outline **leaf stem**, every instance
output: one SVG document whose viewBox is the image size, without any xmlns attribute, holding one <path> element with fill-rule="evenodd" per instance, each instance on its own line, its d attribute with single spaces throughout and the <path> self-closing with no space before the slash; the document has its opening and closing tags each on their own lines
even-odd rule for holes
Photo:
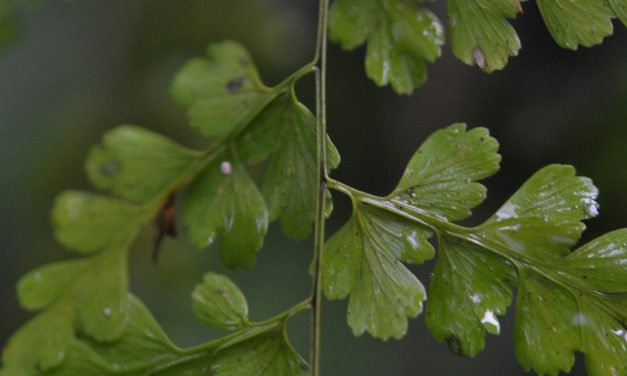
<svg viewBox="0 0 627 376">
<path fill-rule="evenodd" d="M 201 353 L 210 351 L 214 351 L 218 348 L 227 347 L 266 332 L 284 323 L 293 316 L 301 312 L 310 308 L 311 299 L 307 299 L 295 305 L 283 312 L 265 321 L 252 323 L 250 327 L 237 331 L 231 334 L 199 345 L 194 347 L 178 350 L 182 354 L 189 355 Z"/>
<path fill-rule="evenodd" d="M 311 326 L 312 330 L 311 335 L 310 363 L 312 376 L 319 376 L 320 372 L 321 305 L 322 301 L 321 274 L 321 266 L 324 248 L 325 234 L 326 195 L 328 175 L 327 169 L 326 142 L 327 135 L 326 128 L 326 77 L 327 55 L 327 36 L 329 0 L 320 0 L 316 49 L 314 61 L 317 65 L 315 70 L 316 86 L 316 116 L 317 122 L 316 126 L 317 142 L 318 190 L 314 236 L 313 269 L 313 282 L 311 298 L 312 315 Z"/>
</svg>

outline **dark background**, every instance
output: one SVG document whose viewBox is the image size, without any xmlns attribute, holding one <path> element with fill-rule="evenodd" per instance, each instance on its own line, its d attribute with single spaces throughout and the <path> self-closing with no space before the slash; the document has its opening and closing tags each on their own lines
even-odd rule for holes
<svg viewBox="0 0 627 376">
<path fill-rule="evenodd" d="M 0 343 L 30 317 L 19 309 L 13 286 L 19 277 L 40 264 L 69 257 L 54 240 L 47 217 L 54 195 L 67 188 L 89 189 L 81 166 L 88 150 L 105 130 L 122 123 L 138 124 L 164 133 L 193 147 L 203 143 L 186 125 L 184 114 L 173 107 L 168 95 L 170 80 L 185 59 L 202 54 L 207 43 L 227 38 L 240 40 L 250 48 L 266 84 L 275 84 L 309 60 L 313 53 L 317 4 L 308 0 L 170 0 L 87 0 L 76 2 L 49 0 L 16 12 L 22 30 L 20 39 L 0 52 Z M 591 177 L 600 189 L 601 216 L 590 223 L 583 241 L 627 224 L 627 41 L 627 30 L 615 21 L 615 34 L 601 46 L 576 52 L 562 50 L 552 41 L 533 3 L 524 3 L 524 14 L 514 21 L 523 45 L 520 56 L 512 59 L 504 71 L 487 75 L 454 59 L 447 45 L 442 58 L 429 68 L 429 81 L 411 96 L 399 97 L 389 88 L 380 89 L 364 77 L 363 49 L 347 54 L 331 46 L 329 68 L 329 131 L 344 159 L 334 176 L 361 189 L 383 195 L 395 186 L 410 156 L 430 132 L 458 121 L 488 127 L 501 144 L 502 172 L 488 180 L 489 197 L 469 223 L 477 223 L 486 218 L 536 170 L 549 163 L 575 164 L 580 174 Z M 345 302 L 325 302 L 323 312 L 323 375 L 524 375 L 513 354 L 511 313 L 502 323 L 502 335 L 488 337 L 486 350 L 474 359 L 461 359 L 433 339 L 420 318 L 412 321 L 408 335 L 401 341 L 384 342 L 365 336 L 354 338 L 345 323 Z M 159 266 L 150 265 L 150 231 L 145 232 L 132 253 L 131 287 L 149 306 L 176 343 L 188 346 L 221 334 L 204 328 L 191 314 L 189 294 L 206 270 L 221 270 L 214 248 L 200 252 L 190 249 L 183 240 L 167 240 Z M 228 272 L 248 296 L 253 319 L 266 319 L 306 297 L 311 284 L 307 273 L 312 244 L 285 240 L 273 225 L 254 272 Z M 290 336 L 303 355 L 307 358 L 308 314 L 302 314 L 290 322 Z M 331 233 L 349 216 L 349 206 L 342 196 L 336 195 L 336 210 L 329 224 Z M 311 106 L 313 84 L 308 80 L 299 86 L 302 99 Z M 413 268 L 426 285 L 434 262 Z M 431 7 L 445 20 L 444 1 Z M 574 374 L 585 374 L 580 356 Z"/>
</svg>

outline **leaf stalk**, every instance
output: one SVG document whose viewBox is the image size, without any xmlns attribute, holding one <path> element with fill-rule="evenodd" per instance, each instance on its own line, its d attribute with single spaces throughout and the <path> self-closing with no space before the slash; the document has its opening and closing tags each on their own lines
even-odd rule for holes
<svg viewBox="0 0 627 376">
<path fill-rule="evenodd" d="M 322 299 L 321 276 L 321 266 L 324 248 L 325 232 L 326 195 L 328 175 L 326 141 L 327 137 L 326 126 L 326 79 L 327 57 L 327 41 L 329 0 L 320 0 L 316 50 L 314 60 L 315 65 L 316 95 L 316 123 L 317 145 L 318 191 L 314 232 L 313 275 L 313 283 L 311 297 L 312 316 L 311 323 L 312 330 L 311 335 L 311 346 L 310 363 L 312 376 L 319 376 L 320 372 L 321 308 Z"/>
</svg>

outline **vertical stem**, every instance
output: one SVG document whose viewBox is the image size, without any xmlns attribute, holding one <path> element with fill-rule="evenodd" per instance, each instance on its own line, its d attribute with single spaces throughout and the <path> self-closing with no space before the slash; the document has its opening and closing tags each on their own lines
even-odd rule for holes
<svg viewBox="0 0 627 376">
<path fill-rule="evenodd" d="M 314 267 L 313 284 L 311 300 L 312 309 L 311 358 L 311 364 L 312 376 L 320 376 L 320 342 L 322 290 L 321 285 L 321 266 L 325 237 L 326 192 L 327 188 L 326 141 L 327 136 L 326 129 L 326 80 L 328 11 L 329 7 L 329 0 L 320 0 L 319 9 L 319 17 L 317 43 L 314 61 L 317 68 L 315 73 L 316 81 L 317 154 L 318 178 L 318 192 L 315 224 L 314 253 Z"/>
</svg>

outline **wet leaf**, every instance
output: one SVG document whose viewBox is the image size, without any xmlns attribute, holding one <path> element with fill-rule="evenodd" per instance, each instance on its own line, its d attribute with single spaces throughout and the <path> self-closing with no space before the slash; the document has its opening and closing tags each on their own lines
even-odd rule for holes
<svg viewBox="0 0 627 376">
<path fill-rule="evenodd" d="M 248 269 L 254 267 L 256 258 L 255 254 L 261 248 L 268 225 L 268 213 L 263 197 L 239 160 L 225 153 L 222 158 L 218 158 L 201 172 L 191 184 L 183 202 L 183 219 L 188 229 L 188 236 L 191 242 L 199 247 L 205 247 L 218 238 L 220 243 L 220 257 L 223 264 L 228 267 L 238 267 Z"/>
<path fill-rule="evenodd" d="M 317 173 L 316 119 L 305 106 L 298 102 L 293 92 L 280 97 L 256 119 L 240 143 L 240 155 L 247 160 L 258 162 L 271 157 L 265 174 L 261 188 L 267 203 L 271 222 L 280 218 L 282 231 L 288 236 L 299 240 L 307 238 L 311 232 L 315 217 L 317 194 Z M 327 155 L 329 169 L 339 166 L 340 158 L 334 145 L 327 138 Z"/>
<path fill-rule="evenodd" d="M 303 376 L 309 374 L 309 367 L 305 362 L 296 352 L 289 343 L 286 336 L 284 327 L 280 327 L 254 337 L 238 344 L 217 352 L 211 365 L 212 375 L 219 376 L 272 376 L 276 375 L 287 376 Z"/>
<path fill-rule="evenodd" d="M 579 45 L 586 47 L 590 47 L 602 43 L 603 39 L 613 33 L 612 19 L 616 15 L 606 0 L 580 0 L 575 2 L 571 0 L 538 0 L 537 5 L 548 28 L 556 42 L 562 47 L 576 50 Z M 613 6 L 618 9 L 620 5 L 618 1 L 614 1 Z"/>
<path fill-rule="evenodd" d="M 516 56 L 521 46 L 520 41 L 516 32 L 507 19 L 515 17 L 520 10 L 520 0 L 478 0 L 474 1 L 458 0 L 448 0 L 448 7 L 449 22 L 448 27 L 452 49 L 455 55 L 467 65 L 476 65 L 487 73 L 504 68 L 510 56 Z"/>
<path fill-rule="evenodd" d="M 570 322 L 579 319 L 576 299 L 562 288 L 533 273 L 522 270 L 517 300 L 515 335 L 515 346 L 517 358 L 523 367 L 534 370 L 539 374 L 557 375 L 560 370 L 568 372 L 574 364 L 574 351 L 581 347 L 578 327 Z"/>
<path fill-rule="evenodd" d="M 67 191 L 57 196 L 51 216 L 55 229 L 55 234 L 58 241 L 68 248 L 79 253 L 92 253 L 104 249 L 110 245 L 127 238 L 137 232 L 138 228 L 147 220 L 146 215 L 140 207 L 118 199 L 79 191 Z"/>
<path fill-rule="evenodd" d="M 479 235 L 489 242 L 495 243 L 525 258 L 543 261 L 552 256 L 565 256 L 570 253 L 570 249 L 579 239 L 586 226 L 581 221 L 587 218 L 595 217 L 598 213 L 598 205 L 595 201 L 598 191 L 589 178 L 575 176 L 574 167 L 563 165 L 550 165 L 542 169 L 529 178 L 517 192 L 487 221 L 479 227 Z"/>
<path fill-rule="evenodd" d="M 210 272 L 204 275 L 202 284 L 197 285 L 192 295 L 193 302 L 192 306 L 194 312 L 198 318 L 206 324 L 212 327 L 224 329 L 236 329 L 245 327 L 249 325 L 248 314 L 248 307 L 245 297 L 239 289 L 230 279 L 223 275 Z"/>
<path fill-rule="evenodd" d="M 447 340 L 452 351 L 459 355 L 474 356 L 484 349 L 486 333 L 500 334 L 500 326 L 497 316 L 504 315 L 513 298 L 512 289 L 517 278 L 514 267 L 506 260 L 493 255 L 473 244 L 443 235 L 439 239 L 439 256 L 429 288 L 429 295 L 425 315 L 426 324 L 437 340 Z"/>
<path fill-rule="evenodd" d="M 409 94 L 426 80 L 426 62 L 433 62 L 441 55 L 441 47 L 444 42 L 444 36 L 441 24 L 434 14 L 416 4 L 399 0 L 338 0 L 332 6 L 330 22 L 331 38 L 342 45 L 344 49 L 353 49 L 367 41 L 366 64 L 366 74 L 380 86 L 391 85 L 398 94 Z"/>
<path fill-rule="evenodd" d="M 493 175 L 499 168 L 500 156 L 497 152 L 499 143 L 490 136 L 486 128 L 477 128 L 467 131 L 465 124 L 455 124 L 444 129 L 434 132 L 421 146 L 411 159 L 399 184 L 390 197 L 431 214 L 451 221 L 463 219 L 471 215 L 471 209 L 482 203 L 486 196 L 486 187 L 474 181 Z"/>
<path fill-rule="evenodd" d="M 515 347 L 517 358 L 525 368 L 534 370 L 539 374 L 557 375 L 560 371 L 569 372 L 575 362 L 574 351 L 583 351 L 588 374 L 592 376 L 611 375 L 624 375 L 627 371 L 627 337 L 625 333 L 627 321 L 627 295 L 617 296 L 590 295 L 584 292 L 565 288 L 525 268 L 520 271 L 521 275 L 517 301 L 515 335 Z"/>
<path fill-rule="evenodd" d="M 179 106 L 187 110 L 192 126 L 205 136 L 219 138 L 228 136 L 233 132 L 245 127 L 277 94 L 262 84 L 260 80 L 252 59 L 243 46 L 233 41 L 225 41 L 210 45 L 207 52 L 208 58 L 198 58 L 190 60 L 178 73 L 174 81 L 171 93 L 174 100 Z"/>
<path fill-rule="evenodd" d="M 347 318 L 354 335 L 361 335 L 366 331 L 375 337 L 386 339 L 391 337 L 400 338 L 407 332 L 407 318 L 417 316 L 422 310 L 422 303 L 426 297 L 423 285 L 401 262 L 420 263 L 434 256 L 433 247 L 425 240 L 431 235 L 430 231 L 417 226 L 410 222 L 378 209 L 362 205 L 356 207 L 350 220 L 327 241 L 322 267 L 322 278 L 325 296 L 329 299 L 343 299 L 350 295 Z"/>
<path fill-rule="evenodd" d="M 91 182 L 98 188 L 108 190 L 117 195 L 139 203 L 147 203 L 165 194 L 176 186 L 182 178 L 203 154 L 186 148 L 163 136 L 135 126 L 125 125 L 109 131 L 104 135 L 102 144 L 96 146 L 91 150 L 86 163 L 87 172 Z"/>
<path fill-rule="evenodd" d="M 588 243 L 566 257 L 561 265 L 565 272 L 578 278 L 580 283 L 601 292 L 612 293 L 627 293 L 627 229 L 621 229 L 604 235 Z"/>
</svg>

